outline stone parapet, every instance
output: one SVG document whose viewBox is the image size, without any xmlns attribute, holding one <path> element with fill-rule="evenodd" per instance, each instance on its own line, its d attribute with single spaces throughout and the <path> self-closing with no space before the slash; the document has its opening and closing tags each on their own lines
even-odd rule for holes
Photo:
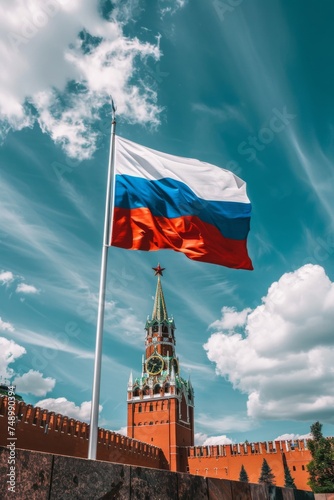
<svg viewBox="0 0 334 500">
<path fill-rule="evenodd" d="M 5 500 L 16 498 L 23 500 L 81 500 L 85 498 L 90 500 L 107 499 L 130 500 L 134 499 L 171 500 L 179 499 L 186 500 L 272 500 L 276 499 L 289 500 L 314 500 L 314 494 L 310 492 L 212 478 L 208 478 L 186 474 L 154 469 L 90 460 L 16 449 L 15 464 L 15 493 L 8 491 L 7 477 L 8 471 L 9 449 L 0 447 L 0 484 L 1 498 Z"/>
</svg>

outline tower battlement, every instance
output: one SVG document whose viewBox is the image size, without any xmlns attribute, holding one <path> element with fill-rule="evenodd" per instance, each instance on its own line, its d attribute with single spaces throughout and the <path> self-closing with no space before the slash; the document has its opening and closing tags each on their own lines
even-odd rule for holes
<svg viewBox="0 0 334 500">
<path fill-rule="evenodd" d="M 307 442 L 306 438 L 301 440 L 286 440 L 246 443 L 222 445 L 198 446 L 188 447 L 188 457 L 196 458 L 201 457 L 225 457 L 248 456 L 260 454 L 262 455 L 280 453 L 285 453 L 297 450 L 299 451 L 303 451 L 307 450 Z"/>
</svg>

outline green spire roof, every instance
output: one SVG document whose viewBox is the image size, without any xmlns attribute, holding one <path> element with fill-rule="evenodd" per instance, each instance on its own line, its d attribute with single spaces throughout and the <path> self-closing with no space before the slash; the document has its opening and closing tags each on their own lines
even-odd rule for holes
<svg viewBox="0 0 334 500">
<path fill-rule="evenodd" d="M 173 318 L 169 318 L 168 315 L 164 296 L 161 283 L 161 278 L 164 268 L 161 267 L 159 263 L 158 266 L 154 268 L 155 274 L 158 278 L 157 286 L 156 291 L 153 310 L 152 315 L 152 320 L 148 316 L 145 328 L 147 329 L 155 324 L 161 324 L 170 325 L 175 330 L 175 326 Z"/>
<path fill-rule="evenodd" d="M 164 296 L 161 283 L 160 275 L 158 275 L 158 279 L 156 292 L 153 310 L 152 315 L 152 321 L 156 321 L 159 323 L 168 322 L 168 315 Z"/>
</svg>

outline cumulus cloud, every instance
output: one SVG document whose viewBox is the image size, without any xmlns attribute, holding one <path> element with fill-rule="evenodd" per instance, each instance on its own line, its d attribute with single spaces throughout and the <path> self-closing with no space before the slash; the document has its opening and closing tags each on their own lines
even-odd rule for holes
<svg viewBox="0 0 334 500">
<path fill-rule="evenodd" d="M 222 315 L 221 319 L 217 320 L 211 324 L 211 328 L 227 330 L 232 330 L 238 327 L 243 327 L 246 323 L 247 317 L 251 310 L 249 307 L 240 312 L 236 311 L 235 308 L 229 307 L 223 307 L 221 311 Z"/>
<path fill-rule="evenodd" d="M 31 369 L 26 373 L 22 375 L 15 378 L 12 383 L 16 386 L 17 392 L 19 392 L 27 394 L 31 394 L 35 396 L 45 396 L 49 392 L 55 387 L 56 380 L 50 377 L 44 378 L 42 373 Z"/>
<path fill-rule="evenodd" d="M 2 271 L 0 274 L 0 283 L 3 284 L 9 284 L 12 280 L 13 282 L 14 277 L 13 273 L 9 271 Z"/>
<path fill-rule="evenodd" d="M 275 438 L 274 441 L 280 441 L 289 440 L 293 441 L 298 440 L 309 439 L 312 437 L 311 433 L 303 434 L 303 435 L 292 433 L 285 433 Z"/>
<path fill-rule="evenodd" d="M 67 1 L 63 0 L 27 0 L 15 0 L 0 7 L 0 65 L 7 70 L 0 73 L 0 137 L 4 138 L 10 129 L 18 130 L 38 123 L 42 131 L 49 134 L 53 140 L 64 148 L 68 155 L 82 159 L 90 157 L 96 149 L 98 133 L 93 126 L 112 95 L 117 104 L 117 113 L 130 122 L 158 124 L 160 109 L 157 104 L 157 95 L 152 86 L 148 87 L 138 73 L 139 63 L 149 58 L 156 62 L 160 57 L 159 43 L 142 42 L 136 38 L 126 37 L 123 32 L 124 17 L 120 20 L 110 14 L 108 19 L 100 13 L 98 1 L 84 0 Z M 120 16 L 121 7 L 114 14 Z"/>
<path fill-rule="evenodd" d="M 31 294 L 35 294 L 39 293 L 39 291 L 35 286 L 26 284 L 27 283 L 21 283 L 17 286 L 16 291 L 18 293 Z"/>
<path fill-rule="evenodd" d="M 90 401 L 82 402 L 80 406 L 76 406 L 75 402 L 69 401 L 63 397 L 58 398 L 49 398 L 42 400 L 38 401 L 35 406 L 67 416 L 82 421 L 88 422 L 90 419 L 91 403 Z M 99 408 L 99 413 L 104 408 L 100 405 Z"/>
<path fill-rule="evenodd" d="M 16 385 L 17 392 L 20 392 L 37 396 L 43 396 L 53 389 L 56 383 L 55 379 L 49 377 L 44 378 L 42 373 L 32 370 L 20 376 L 15 374 L 14 369 L 8 366 L 26 353 L 26 349 L 22 346 L 18 344 L 13 340 L 9 340 L 4 337 L 0 337 L 0 371 L 1 377 L 8 380 L 12 379 L 12 384 Z M 0 331 L 14 332 L 15 330 L 12 324 L 2 321 L 0 317 Z"/>
<path fill-rule="evenodd" d="M 12 340 L 9 340 L 3 337 L 0 337 L 0 372 L 2 377 L 6 379 L 10 379 L 13 374 L 13 369 L 8 366 L 24 354 L 26 353 L 26 350 L 21 346 L 16 343 Z M 0 317 L 0 331 L 2 328 L 3 324 L 10 325 L 2 329 L 11 331 L 12 326 L 8 323 L 3 323 Z"/>
<path fill-rule="evenodd" d="M 334 286 L 321 266 L 308 264 L 293 272 L 284 274 L 279 280 L 271 285 L 260 306 L 247 315 L 244 331 L 240 333 L 229 329 L 234 320 L 228 317 L 231 311 L 223 309 L 223 317 L 212 326 L 223 329 L 212 334 L 204 346 L 209 359 L 216 364 L 216 372 L 230 380 L 234 388 L 248 395 L 247 410 L 249 417 L 257 419 L 285 419 L 308 420 L 315 419 L 333 423 L 334 387 L 333 383 L 334 367 L 334 338 L 333 334 L 334 314 Z"/>
<path fill-rule="evenodd" d="M 232 440 L 225 435 L 215 436 L 210 436 L 210 438 L 207 434 L 203 433 L 195 433 L 195 445 L 198 446 L 202 446 L 221 445 L 232 444 L 233 442 Z"/>
</svg>

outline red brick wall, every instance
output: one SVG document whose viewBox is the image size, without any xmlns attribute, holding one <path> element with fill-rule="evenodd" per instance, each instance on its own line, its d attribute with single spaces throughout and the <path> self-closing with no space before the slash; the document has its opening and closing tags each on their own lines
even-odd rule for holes
<svg viewBox="0 0 334 500">
<path fill-rule="evenodd" d="M 23 402 L 17 403 L 16 408 L 17 421 L 15 430 L 16 444 L 17 448 L 40 451 L 57 454 L 87 458 L 88 452 L 89 425 L 85 423 L 29 405 Z M 104 429 L 99 429 L 97 455 L 97 459 L 114 462 L 162 469 L 166 467 L 163 455 L 160 449 L 155 446 L 140 442 Z M 7 397 L 0 397 L 0 445 L 7 446 Z"/>
<path fill-rule="evenodd" d="M 191 474 L 233 480 L 239 480 L 240 471 L 242 464 L 245 468 L 250 482 L 257 483 L 261 472 L 262 462 L 265 457 L 275 476 L 277 486 L 284 486 L 284 462 L 288 465 L 292 476 L 298 489 L 309 490 L 311 488 L 307 485 L 308 477 L 306 466 L 311 460 L 310 452 L 306 448 L 304 440 L 300 440 L 293 443 L 290 441 L 254 443 L 245 445 L 230 445 L 199 447 L 193 447 L 188 449 L 188 469 Z"/>
</svg>

